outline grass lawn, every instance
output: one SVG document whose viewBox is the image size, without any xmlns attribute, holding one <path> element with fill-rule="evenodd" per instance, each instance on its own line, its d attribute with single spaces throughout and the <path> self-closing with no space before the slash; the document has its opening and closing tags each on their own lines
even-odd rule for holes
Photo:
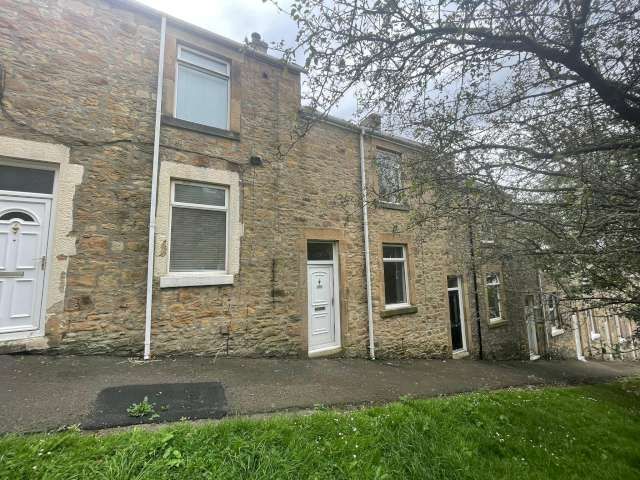
<svg viewBox="0 0 640 480">
<path fill-rule="evenodd" d="M 383 407 L 346 412 L 320 411 L 309 416 L 282 417 L 265 420 L 235 420 L 197 426 L 185 423 L 152 431 L 137 429 L 113 435 L 91 435 L 74 432 L 40 435 L 0 437 L 0 478 L 7 479 L 178 479 L 352 479 L 549 479 L 640 479 L 640 379 L 606 385 L 478 393 L 431 400 L 405 400 Z"/>
</svg>

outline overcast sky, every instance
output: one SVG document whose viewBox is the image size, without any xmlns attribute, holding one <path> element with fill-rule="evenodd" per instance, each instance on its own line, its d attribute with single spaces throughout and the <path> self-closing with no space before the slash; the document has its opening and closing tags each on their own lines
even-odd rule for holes
<svg viewBox="0 0 640 480">
<path fill-rule="evenodd" d="M 272 3 L 259 0 L 138 0 L 159 10 L 242 43 L 245 37 L 249 38 L 251 33 L 255 31 L 261 34 L 263 39 L 268 42 L 284 40 L 288 46 L 293 44 L 297 30 L 296 24 L 285 14 L 279 11 Z M 333 114 L 351 121 L 355 108 L 355 99 L 349 98 L 334 110 Z M 290 4 L 289 0 L 279 0 L 280 5 L 285 9 Z"/>
</svg>

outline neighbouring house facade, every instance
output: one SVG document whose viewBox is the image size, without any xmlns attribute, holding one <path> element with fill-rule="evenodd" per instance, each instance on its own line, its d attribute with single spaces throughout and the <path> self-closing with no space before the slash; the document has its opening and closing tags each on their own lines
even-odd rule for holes
<svg viewBox="0 0 640 480">
<path fill-rule="evenodd" d="M 127 0 L 71 0 L 36 2 L 5 1 L 0 11 L 0 351 L 138 354 L 147 346 L 154 355 L 318 356 L 323 355 L 444 358 L 470 356 L 490 358 L 529 358 L 540 354 L 576 356 L 576 345 L 560 345 L 565 339 L 594 336 L 550 329 L 551 316 L 542 302 L 546 297 L 534 271 L 525 273 L 504 263 L 461 268 L 455 252 L 467 242 L 444 233 L 410 229 L 412 209 L 397 194 L 403 183 L 402 162 L 420 155 L 420 145 L 382 132 L 374 118 L 360 126 L 334 118 L 317 118 L 300 107 L 300 86 L 303 69 L 268 55 L 265 43 L 257 35 L 245 46 Z M 362 192 L 378 192 L 379 200 L 363 209 Z M 584 341 L 584 355 L 597 344 Z"/>
<path fill-rule="evenodd" d="M 599 307 L 595 308 L 582 301 L 560 302 L 561 294 L 548 289 L 543 295 L 544 313 L 547 319 L 544 323 L 547 327 L 544 332 L 546 337 L 545 350 L 551 358 L 576 358 L 580 360 L 592 359 L 609 360 L 635 360 L 639 358 L 636 327 L 632 321 L 618 314 L 613 308 Z M 528 317 L 533 318 L 537 312 L 532 312 Z"/>
</svg>

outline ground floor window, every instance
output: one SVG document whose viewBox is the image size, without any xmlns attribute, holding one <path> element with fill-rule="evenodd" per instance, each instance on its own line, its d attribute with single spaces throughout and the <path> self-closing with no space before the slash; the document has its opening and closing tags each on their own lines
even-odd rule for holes
<svg viewBox="0 0 640 480">
<path fill-rule="evenodd" d="M 406 259 L 406 246 L 402 245 L 388 245 L 384 244 L 383 249 L 384 278 L 385 296 L 385 308 L 396 308 L 408 305 L 408 290 L 407 286 L 408 282 Z"/>
<path fill-rule="evenodd" d="M 226 271 L 227 251 L 227 219 L 228 191 L 225 187 L 203 184 L 174 181 L 172 185 L 171 232 L 169 268 L 171 272 L 188 272 L 207 271 L 222 272 Z"/>
<path fill-rule="evenodd" d="M 587 310 L 587 313 L 586 311 L 589 326 L 591 333 L 592 338 L 596 339 L 600 338 L 600 334 L 599 327 L 596 320 L 594 318 L 591 310 Z"/>
<path fill-rule="evenodd" d="M 556 294 L 547 294 L 546 297 L 546 301 L 548 312 L 548 317 L 551 325 L 560 330 L 562 327 L 561 317 L 559 313 L 558 302 L 558 298 Z"/>
<path fill-rule="evenodd" d="M 493 323 L 502 319 L 501 304 L 501 286 L 499 273 L 492 272 L 486 275 L 487 305 L 488 305 L 489 321 Z"/>
</svg>

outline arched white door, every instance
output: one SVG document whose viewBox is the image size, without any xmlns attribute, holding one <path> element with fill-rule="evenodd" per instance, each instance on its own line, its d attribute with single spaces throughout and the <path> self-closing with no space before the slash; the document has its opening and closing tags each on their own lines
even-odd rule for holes
<svg viewBox="0 0 640 480">
<path fill-rule="evenodd" d="M 47 198 L 29 198 L 17 196 L 0 195 L 0 335 L 37 330 L 41 327 L 41 315 L 44 286 L 44 278 L 51 200 Z"/>
</svg>

